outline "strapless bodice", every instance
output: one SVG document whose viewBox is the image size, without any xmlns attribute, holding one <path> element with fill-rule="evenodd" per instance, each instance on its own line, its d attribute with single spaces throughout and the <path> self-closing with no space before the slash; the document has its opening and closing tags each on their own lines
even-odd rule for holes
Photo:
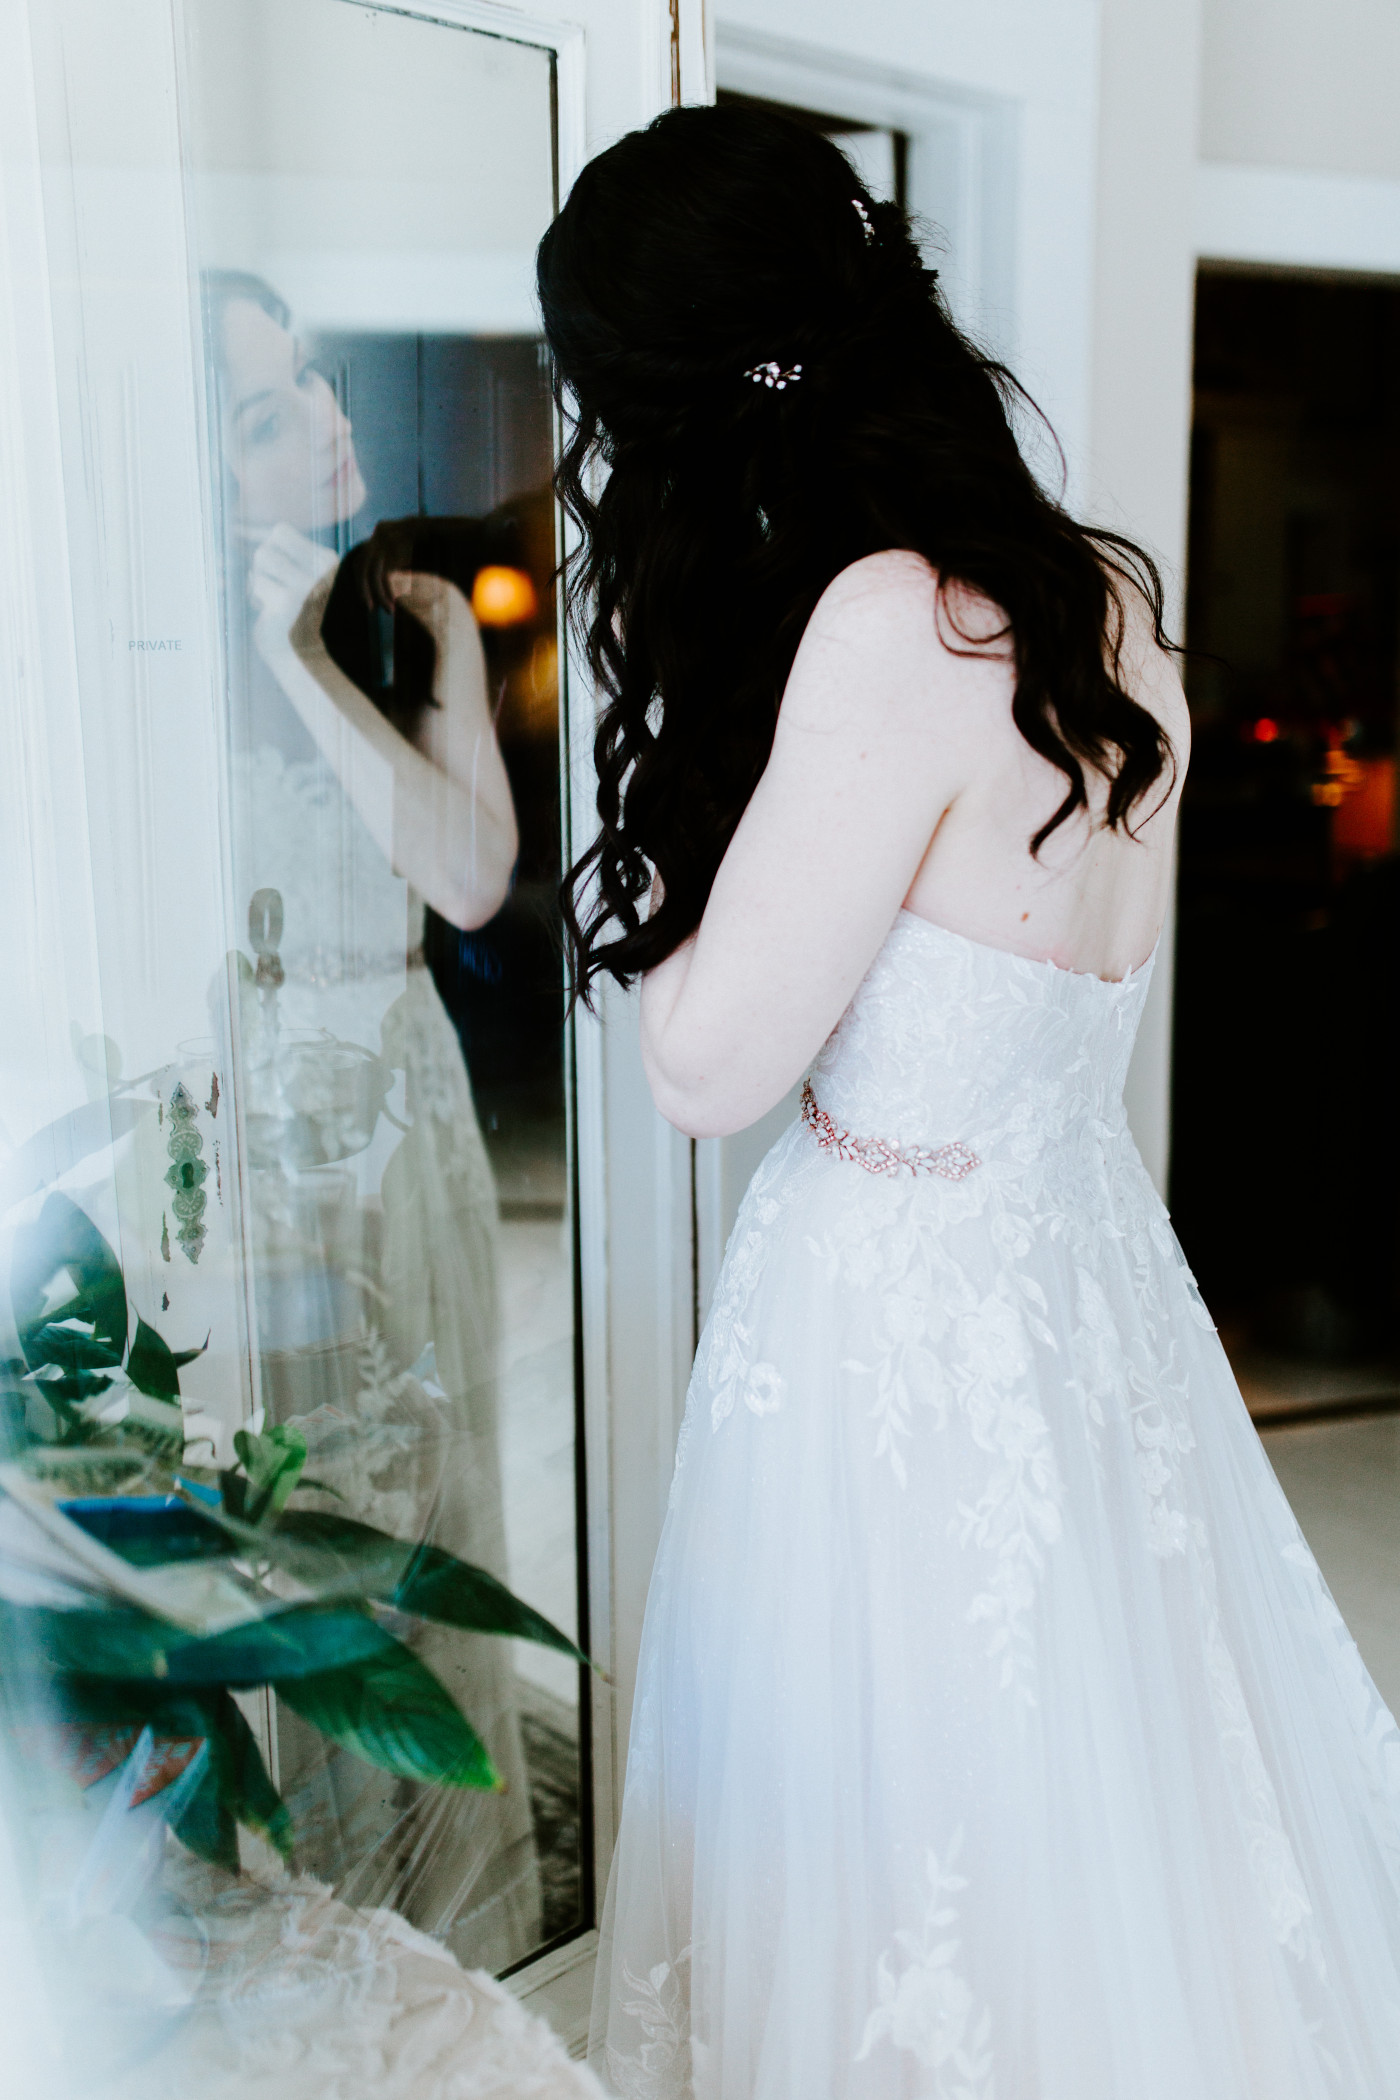
<svg viewBox="0 0 1400 2100">
<path fill-rule="evenodd" d="M 1102 1136 L 1124 1129 L 1122 1090 L 1151 974 L 1151 960 L 1123 980 L 1108 981 L 982 944 L 902 911 L 850 1005 L 813 1065 L 811 1086 L 822 1111 L 843 1130 L 903 1146 L 967 1145 L 985 1159 L 994 1149 L 1028 1158 L 1078 1128 Z"/>
</svg>

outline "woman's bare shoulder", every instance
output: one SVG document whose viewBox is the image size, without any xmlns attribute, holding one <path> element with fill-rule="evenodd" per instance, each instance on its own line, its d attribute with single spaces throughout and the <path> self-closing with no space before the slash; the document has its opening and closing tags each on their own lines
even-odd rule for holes
<svg viewBox="0 0 1400 2100">
<path fill-rule="evenodd" d="M 1007 632 L 1006 616 L 993 601 L 969 582 L 943 578 L 926 557 L 915 550 L 891 548 L 864 556 L 840 570 L 826 587 L 812 615 L 811 628 L 851 627 L 865 622 L 886 623 L 905 615 L 916 617 L 933 642 L 993 642 Z"/>
<path fill-rule="evenodd" d="M 988 659 L 999 668 L 1005 617 L 982 595 L 960 583 L 945 583 L 925 557 L 911 550 L 892 549 L 865 556 L 840 571 L 827 586 L 808 621 L 783 702 L 783 714 L 791 719 L 815 710 L 829 718 L 828 710 L 849 700 L 866 729 L 875 730 L 883 722 L 928 728 L 983 674 Z"/>
</svg>

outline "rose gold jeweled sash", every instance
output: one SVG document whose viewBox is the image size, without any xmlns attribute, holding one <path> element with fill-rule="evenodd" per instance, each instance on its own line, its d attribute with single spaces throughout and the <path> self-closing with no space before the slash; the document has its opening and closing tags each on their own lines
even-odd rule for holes
<svg viewBox="0 0 1400 2100">
<path fill-rule="evenodd" d="M 876 1175 L 895 1176 L 906 1171 L 913 1175 L 933 1173 L 948 1181 L 959 1182 L 982 1164 L 977 1154 L 959 1139 L 935 1148 L 915 1145 L 898 1145 L 879 1138 L 858 1136 L 837 1128 L 817 1102 L 809 1079 L 803 1085 L 801 1118 L 805 1126 L 814 1133 L 819 1147 Z"/>
</svg>

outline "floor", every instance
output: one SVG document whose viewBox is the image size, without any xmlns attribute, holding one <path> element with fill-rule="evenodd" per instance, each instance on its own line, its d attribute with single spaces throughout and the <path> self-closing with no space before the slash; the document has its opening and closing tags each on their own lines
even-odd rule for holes
<svg viewBox="0 0 1400 2100">
<path fill-rule="evenodd" d="M 1256 1424 L 1269 1427 L 1308 1415 L 1323 1417 L 1345 1410 L 1358 1414 L 1400 1409 L 1400 1363 L 1394 1356 L 1336 1362 L 1264 1350 L 1222 1320 L 1220 1332 L 1239 1386 Z"/>
<path fill-rule="evenodd" d="M 1263 1430 L 1263 1442 L 1304 1533 L 1378 1687 L 1392 1711 L 1400 1711 L 1400 1412 L 1304 1421 Z"/>
</svg>

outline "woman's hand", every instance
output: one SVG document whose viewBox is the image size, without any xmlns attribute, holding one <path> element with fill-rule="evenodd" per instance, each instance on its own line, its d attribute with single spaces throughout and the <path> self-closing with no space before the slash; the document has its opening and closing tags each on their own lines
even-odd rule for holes
<svg viewBox="0 0 1400 2100">
<path fill-rule="evenodd" d="M 259 612 L 254 631 L 255 647 L 269 666 L 291 654 L 305 660 L 323 649 L 319 630 L 338 565 L 335 555 L 288 524 L 277 524 L 259 544 L 252 559 L 248 592 Z"/>
</svg>

